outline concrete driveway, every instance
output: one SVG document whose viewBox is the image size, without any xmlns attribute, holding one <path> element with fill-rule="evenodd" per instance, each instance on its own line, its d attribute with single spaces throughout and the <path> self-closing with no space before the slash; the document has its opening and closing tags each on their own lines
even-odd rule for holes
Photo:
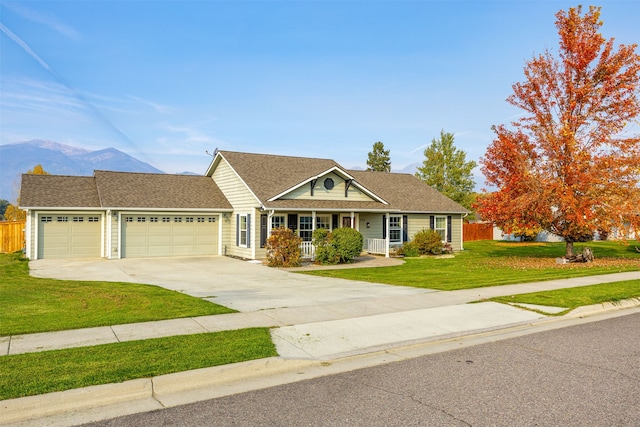
<svg viewBox="0 0 640 427">
<path fill-rule="evenodd" d="M 131 282 L 156 285 L 210 301 L 243 312 L 277 308 L 310 306 L 362 300 L 381 299 L 402 296 L 424 294 L 429 290 L 339 279 L 310 276 L 268 267 L 254 262 L 249 262 L 226 257 L 215 256 L 211 257 L 149 258 L 110 260 L 103 259 L 37 260 L 30 262 L 30 274 L 35 277 L 78 280 Z"/>
</svg>

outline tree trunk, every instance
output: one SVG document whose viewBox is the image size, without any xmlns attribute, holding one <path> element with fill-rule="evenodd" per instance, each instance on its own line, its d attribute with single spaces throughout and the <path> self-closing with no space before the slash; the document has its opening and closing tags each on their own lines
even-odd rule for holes
<svg viewBox="0 0 640 427">
<path fill-rule="evenodd" d="M 566 258 L 574 257 L 575 255 L 574 250 L 573 241 L 566 241 L 565 259 Z"/>
</svg>

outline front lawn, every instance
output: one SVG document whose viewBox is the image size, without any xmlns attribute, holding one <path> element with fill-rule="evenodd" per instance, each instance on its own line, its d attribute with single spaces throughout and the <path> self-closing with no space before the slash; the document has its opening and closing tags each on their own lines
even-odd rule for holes
<svg viewBox="0 0 640 427">
<path fill-rule="evenodd" d="M 511 303 L 520 303 L 556 307 L 563 307 L 568 309 L 556 314 L 562 315 L 578 307 L 604 303 L 620 301 L 635 298 L 640 298 L 640 280 L 614 282 L 582 287 L 571 288 L 515 295 L 492 298 L 489 300 L 508 304 Z"/>
<path fill-rule="evenodd" d="M 465 251 L 456 254 L 454 258 L 407 258 L 403 265 L 391 267 L 305 271 L 301 273 L 321 276 L 442 290 L 464 289 L 520 283 L 640 270 L 640 253 L 636 252 L 635 247 L 640 245 L 637 241 L 632 241 L 626 246 L 616 242 L 592 242 L 575 244 L 576 253 L 580 253 L 585 246 L 591 247 L 596 258 L 594 262 L 583 264 L 556 264 L 556 258 L 564 256 L 564 243 L 527 243 L 492 241 L 465 242 Z"/>
<path fill-rule="evenodd" d="M 275 356 L 278 355 L 271 340 L 268 328 L 252 328 L 247 329 L 126 342 L 0 357 L 0 400 L 47 393 L 95 385 L 122 382 L 128 380 L 148 377 Z"/>
<path fill-rule="evenodd" d="M 234 310 L 200 299 L 152 285 L 112 282 L 92 282 L 60 280 L 30 277 L 28 273 L 28 262 L 17 254 L 0 254 L 0 336 L 33 333 L 130 323 L 235 312 Z"/>
</svg>

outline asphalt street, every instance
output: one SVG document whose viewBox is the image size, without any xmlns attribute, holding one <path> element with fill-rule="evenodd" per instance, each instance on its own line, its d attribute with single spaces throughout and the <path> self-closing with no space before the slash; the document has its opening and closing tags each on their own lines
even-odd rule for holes
<svg viewBox="0 0 640 427">
<path fill-rule="evenodd" d="M 640 426 L 640 314 L 631 314 L 608 319 L 430 355 L 407 360 L 196 403 L 89 424 L 95 427 L 120 426 L 243 426 L 269 425 L 274 426 L 504 426 Z"/>
</svg>

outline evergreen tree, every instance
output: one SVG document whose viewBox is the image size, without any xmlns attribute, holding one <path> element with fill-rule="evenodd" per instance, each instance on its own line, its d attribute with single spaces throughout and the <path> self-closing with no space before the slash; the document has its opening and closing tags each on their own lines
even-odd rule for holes
<svg viewBox="0 0 640 427">
<path fill-rule="evenodd" d="M 385 150 L 382 142 L 379 141 L 374 143 L 372 151 L 368 153 L 367 170 L 370 171 L 391 172 L 391 168 L 390 155 L 389 157 L 390 150 Z"/>
</svg>

